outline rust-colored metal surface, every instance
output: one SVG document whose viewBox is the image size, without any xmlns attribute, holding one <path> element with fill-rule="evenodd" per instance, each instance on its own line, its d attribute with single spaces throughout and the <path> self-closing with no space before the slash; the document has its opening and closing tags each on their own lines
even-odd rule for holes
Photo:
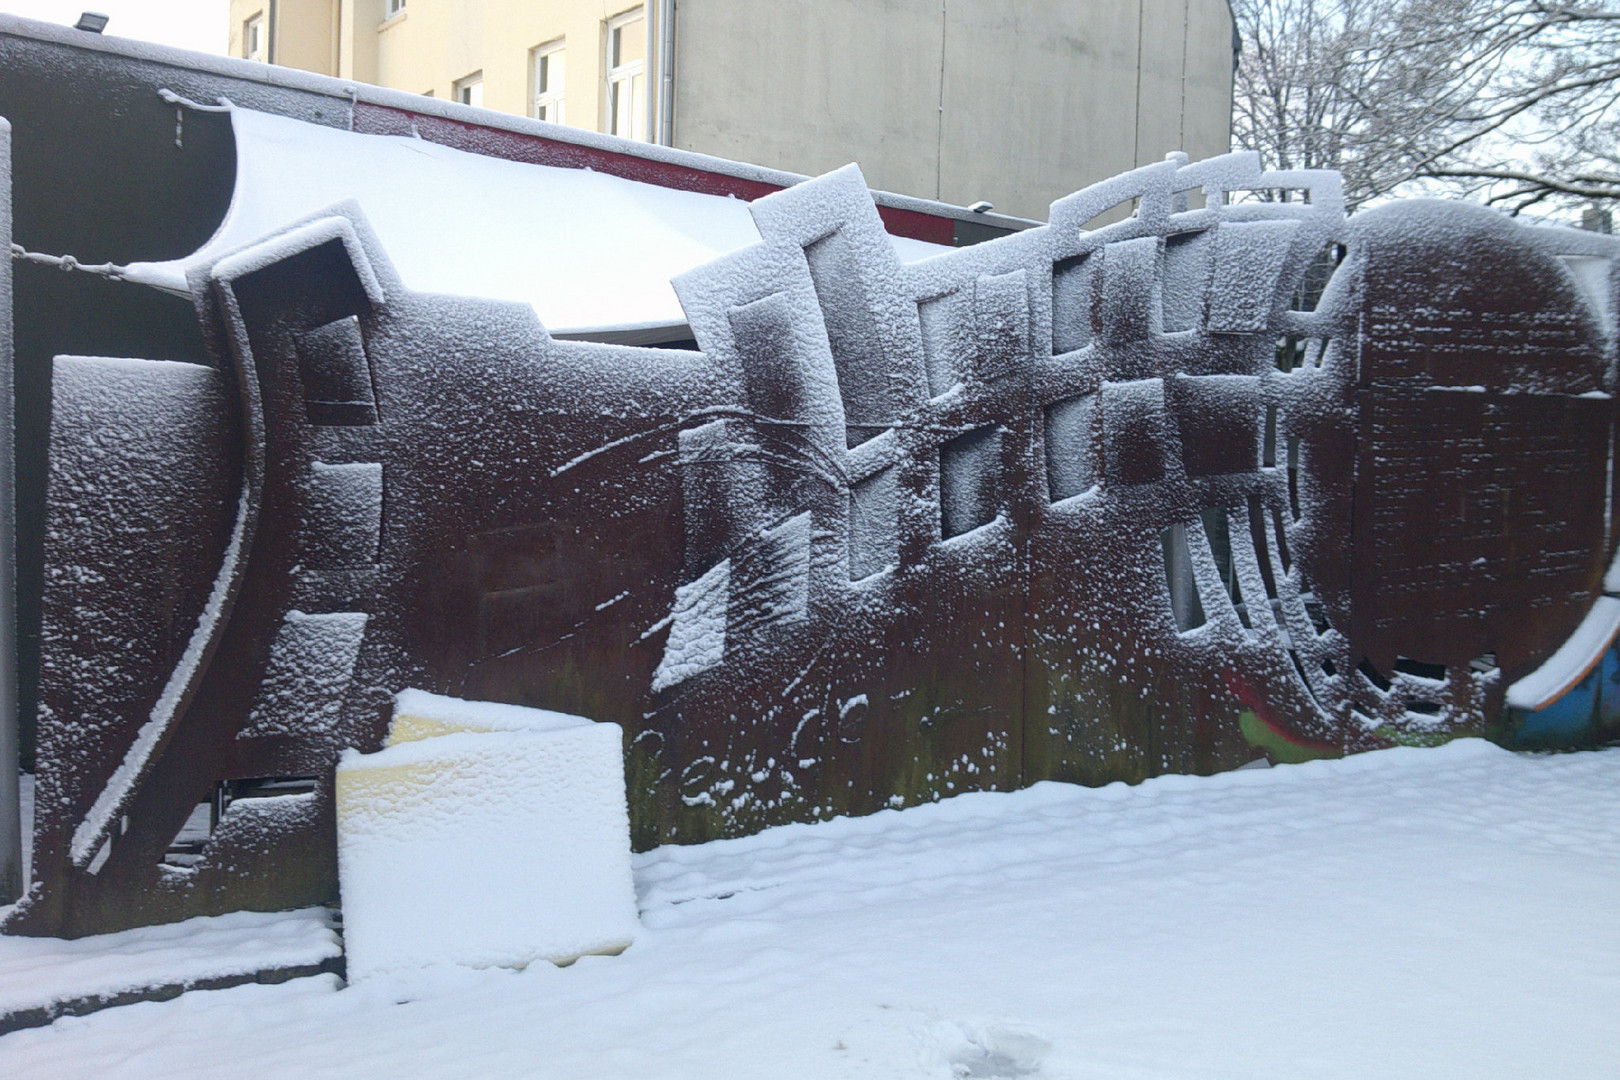
<svg viewBox="0 0 1620 1080">
<path fill-rule="evenodd" d="M 1052 778 L 1096 783 L 1487 732 L 1500 716 L 1503 689 L 1559 647 L 1599 594 L 1612 546 L 1613 240 L 1517 226 L 1477 208 L 1419 203 L 1345 220 L 1332 174 L 1266 175 L 1237 157 L 1147 167 L 1056 203 L 1050 226 L 902 266 L 858 172 L 845 169 L 753 203 L 762 241 L 676 280 L 697 352 L 553 341 L 526 307 L 406 291 L 357 210 L 340 208 L 194 274 L 192 288 L 214 367 L 58 359 L 49 500 L 35 886 L 7 930 L 74 935 L 245 906 L 279 907 L 334 899 L 330 774 L 340 748 L 378 746 L 392 695 L 405 687 L 574 712 L 624 725 L 636 844 L 692 841 Z M 1309 201 L 1234 202 L 1244 190 L 1282 186 Z M 1135 215 L 1091 232 L 1081 226 L 1127 199 Z"/>
</svg>

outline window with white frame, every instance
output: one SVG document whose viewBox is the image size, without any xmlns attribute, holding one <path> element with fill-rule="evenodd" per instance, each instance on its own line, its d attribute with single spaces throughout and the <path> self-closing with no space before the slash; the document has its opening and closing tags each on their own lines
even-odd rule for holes
<svg viewBox="0 0 1620 1080">
<path fill-rule="evenodd" d="M 401 13 L 406 9 L 406 0 L 387 0 L 386 7 L 386 18 L 390 18 Z"/>
<path fill-rule="evenodd" d="M 453 99 L 459 103 L 476 107 L 483 107 L 483 79 L 482 72 L 478 71 L 456 81 L 453 87 Z"/>
<path fill-rule="evenodd" d="M 532 51 L 533 116 L 538 119 L 555 123 L 565 123 L 566 56 L 563 38 L 539 46 Z"/>
<path fill-rule="evenodd" d="M 641 140 L 646 138 L 646 25 L 643 8 L 637 7 L 612 18 L 606 23 L 607 127 L 610 134 Z"/>
<path fill-rule="evenodd" d="M 267 58 L 267 39 L 264 14 L 260 12 L 247 19 L 243 25 L 243 58 L 264 62 Z"/>
</svg>

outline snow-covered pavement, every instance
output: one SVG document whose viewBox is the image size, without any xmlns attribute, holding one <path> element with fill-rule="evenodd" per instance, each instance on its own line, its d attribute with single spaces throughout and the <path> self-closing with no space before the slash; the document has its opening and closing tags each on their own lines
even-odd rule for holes
<svg viewBox="0 0 1620 1080">
<path fill-rule="evenodd" d="M 1003 1076 L 1129 1078 L 1614 1077 L 1620 1053 L 1620 928 L 1612 914 L 1620 888 L 1620 751 L 1530 758 L 1470 739 L 1435 750 L 1394 750 L 1338 761 L 1092 790 L 1048 783 L 1020 793 L 968 795 L 940 804 L 639 856 L 636 871 L 644 929 L 621 957 L 589 957 L 568 968 L 442 973 L 339 989 L 333 977 L 188 994 L 169 1003 L 132 1005 L 0 1038 L 0 1076 L 12 1080 L 355 1077 L 782 1078 Z"/>
</svg>

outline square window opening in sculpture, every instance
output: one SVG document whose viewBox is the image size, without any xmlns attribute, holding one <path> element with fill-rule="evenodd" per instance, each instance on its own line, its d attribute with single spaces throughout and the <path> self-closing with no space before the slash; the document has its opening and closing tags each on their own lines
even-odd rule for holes
<svg viewBox="0 0 1620 1080">
<path fill-rule="evenodd" d="M 1447 678 L 1447 669 L 1445 665 L 1427 662 L 1399 655 L 1394 662 L 1394 670 L 1405 675 L 1443 685 Z"/>
<path fill-rule="evenodd" d="M 1271 510 L 1272 531 L 1276 541 L 1278 555 L 1282 570 L 1284 574 L 1289 573 L 1292 565 L 1290 552 L 1287 541 L 1286 531 L 1280 508 L 1274 507 Z"/>
<path fill-rule="evenodd" d="M 1058 356 L 1090 346 L 1095 337 L 1094 314 L 1094 285 L 1095 261 L 1088 254 L 1053 262 L 1052 354 Z"/>
<path fill-rule="evenodd" d="M 193 807 L 163 856 L 162 864 L 183 870 L 193 868 L 202 858 L 228 808 L 235 802 L 242 800 L 308 795 L 316 790 L 317 776 L 295 775 L 233 779 L 220 781 Z M 127 816 L 123 821 L 127 829 Z"/>
<path fill-rule="evenodd" d="M 1307 263 L 1290 300 L 1290 311 L 1315 311 L 1334 273 L 1342 262 L 1346 252 L 1344 245 L 1329 241 Z"/>
<path fill-rule="evenodd" d="M 1249 495 L 1247 505 L 1247 520 L 1250 532 L 1250 538 L 1268 601 L 1275 602 L 1280 598 L 1269 550 L 1265 509 L 1260 494 L 1256 492 Z"/>
<path fill-rule="evenodd" d="M 1178 633 L 1186 633 L 1205 625 L 1207 619 L 1196 583 L 1185 525 L 1177 524 L 1163 531 L 1160 540 L 1170 612 Z"/>
<path fill-rule="evenodd" d="M 1275 366 L 1279 371 L 1290 372 L 1305 365 L 1308 339 L 1298 336 L 1286 335 L 1278 337 L 1275 352 Z"/>
<path fill-rule="evenodd" d="M 989 524 L 997 518 L 1000 507 L 1000 481 L 1001 427 L 995 424 L 982 426 L 958 436 L 940 447 L 940 522 L 942 539 L 949 539 Z"/>
<path fill-rule="evenodd" d="M 1139 197 L 1133 196 L 1122 200 L 1100 211 L 1079 226 L 1081 232 L 1094 231 L 1136 217 L 1138 212 Z"/>
<path fill-rule="evenodd" d="M 849 508 L 849 534 L 848 547 L 850 580 L 856 581 L 871 577 L 897 564 L 899 548 L 899 469 L 890 465 L 851 485 Z"/>
<path fill-rule="evenodd" d="M 206 846 L 211 839 L 229 800 L 227 781 L 219 781 L 193 806 L 163 855 L 162 862 L 168 866 L 189 869 L 200 860 Z"/>
<path fill-rule="evenodd" d="M 1206 229 L 1175 234 L 1166 237 L 1164 245 L 1161 294 L 1162 298 L 1162 330 L 1165 334 L 1195 330 L 1202 321 L 1205 297 L 1210 275 L 1211 235 Z"/>
<path fill-rule="evenodd" d="M 1299 478 L 1300 470 L 1301 442 L 1298 437 L 1288 437 L 1287 442 L 1287 467 L 1290 511 L 1293 522 L 1298 523 L 1302 518 Z"/>
<path fill-rule="evenodd" d="M 1358 671 L 1374 686 L 1380 691 L 1387 694 L 1393 688 L 1390 679 L 1383 675 L 1371 661 L 1369 657 L 1363 657 L 1357 667 Z"/>
<path fill-rule="evenodd" d="M 919 301 L 918 314 L 930 397 L 936 398 L 950 391 L 961 381 L 962 375 L 957 362 L 960 345 L 955 339 L 954 329 L 965 316 L 963 310 L 967 300 L 958 289 Z"/>
<path fill-rule="evenodd" d="M 1049 501 L 1057 502 L 1079 495 L 1094 486 L 1097 480 L 1094 449 L 1096 412 L 1096 394 L 1090 394 L 1060 400 L 1047 406 L 1044 415 L 1044 442 L 1047 471 Z"/>
<path fill-rule="evenodd" d="M 307 418 L 311 424 L 326 426 L 372 425 L 378 421 L 378 413 L 370 365 L 357 316 L 348 316 L 305 331 L 294 338 Z"/>
<path fill-rule="evenodd" d="M 1230 537 L 1230 521 L 1228 513 L 1224 507 L 1210 507 L 1200 512 L 1200 520 L 1226 596 L 1245 629 L 1252 629 L 1252 623 L 1234 567 L 1232 547 Z"/>
</svg>

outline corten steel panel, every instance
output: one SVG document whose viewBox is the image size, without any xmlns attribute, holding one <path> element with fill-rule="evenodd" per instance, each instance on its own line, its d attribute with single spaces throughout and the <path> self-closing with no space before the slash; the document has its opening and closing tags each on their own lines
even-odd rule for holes
<svg viewBox="0 0 1620 1080">
<path fill-rule="evenodd" d="M 1607 359 L 1603 332 L 1570 271 L 1532 235 L 1501 218 L 1481 218 L 1448 204 L 1423 204 L 1365 216 L 1360 260 L 1366 268 L 1357 399 L 1359 463 L 1356 479 L 1352 574 L 1358 599 L 1350 627 L 1351 653 L 1389 674 L 1399 657 L 1450 668 L 1493 653 L 1511 682 L 1555 648 L 1590 604 L 1606 563 L 1607 485 L 1614 403 L 1601 391 Z M 1429 228 L 1412 228 L 1421 211 Z"/>
<path fill-rule="evenodd" d="M 162 535 L 141 539 L 140 574 L 53 490 L 67 560 L 106 576 L 85 598 L 63 583 L 46 592 L 55 619 L 82 601 L 109 617 L 120 591 L 193 617 L 191 636 L 140 638 L 96 746 L 77 751 L 69 701 L 42 727 L 67 811 L 42 817 L 42 878 L 8 930 L 76 934 L 204 912 L 332 900 L 330 772 L 340 747 L 379 745 L 391 695 L 404 687 L 565 710 L 624 725 L 635 843 L 687 842 L 1054 777 L 1091 783 L 1485 731 L 1497 715 L 1507 665 L 1539 662 L 1575 627 L 1598 588 L 1611 405 L 1590 371 L 1611 347 L 1555 258 L 1613 242 L 1502 228 L 1490 213 L 1420 207 L 1405 228 L 1444 218 L 1447 238 L 1423 259 L 1376 256 L 1384 220 L 1346 222 L 1330 174 L 1268 177 L 1240 158 L 1147 167 L 1056 204 L 1052 226 L 901 267 L 859 174 L 847 169 L 755 203 L 763 241 L 676 280 L 700 352 L 552 341 L 527 307 L 405 291 L 355 208 L 342 208 L 193 276 L 205 338 L 218 364 L 188 421 L 129 415 L 130 437 L 173 442 L 210 480 L 173 487 L 148 513 L 206 519 L 212 535 L 167 576 Z M 1442 366 L 1414 367 L 1403 344 L 1381 377 L 1367 311 L 1443 291 L 1463 344 L 1427 324 L 1407 337 L 1468 365 L 1488 391 L 1429 389 Z M 219 782 L 313 776 L 313 791 L 230 802 L 190 866 L 165 854 L 185 815 Z M 93 455 L 69 436 L 106 419 L 107 404 L 64 401 L 55 469 L 88 476 Z M 1449 251 L 1543 286 L 1528 307 L 1459 281 Z M 1413 470 L 1451 464 L 1463 501 L 1420 529 Z M 1225 206 L 1229 187 L 1307 186 L 1310 202 Z M 49 663 L 98 663 L 106 637 L 52 638 Z M 1497 332 L 1523 332 L 1505 362 L 1487 356 L 1469 327 L 1494 319 Z M 1349 252 L 1320 298 L 1297 287 L 1338 244 Z M 113 502 L 145 483 L 134 459 L 106 465 Z M 1389 671 L 1364 643 L 1379 635 L 1428 668 Z M 1078 227 L 1121 200 L 1137 200 L 1137 216 L 1093 233 Z M 1171 588 L 1196 591 L 1204 622 L 1178 628 Z M 1482 590 L 1453 566 L 1459 553 L 1500 563 Z M 1405 581 L 1422 585 L 1399 609 L 1378 595 Z M 168 685 L 181 687 L 172 718 L 152 727 Z M 1209 210 L 1187 210 L 1179 192 L 1204 186 Z M 1427 635 L 1459 642 L 1414 656 Z M 1503 670 L 1468 663 L 1494 648 Z"/>
<path fill-rule="evenodd" d="M 1357 505 L 1354 578 L 1359 599 L 1352 634 L 1354 648 L 1387 673 L 1398 656 L 1451 667 L 1493 651 L 1504 668 L 1516 673 L 1560 644 L 1571 620 L 1583 615 L 1602 572 L 1607 445 L 1613 405 L 1607 400 L 1536 394 L 1494 394 L 1435 387 L 1375 386 L 1358 394 L 1364 456 L 1357 487 Z"/>
</svg>

